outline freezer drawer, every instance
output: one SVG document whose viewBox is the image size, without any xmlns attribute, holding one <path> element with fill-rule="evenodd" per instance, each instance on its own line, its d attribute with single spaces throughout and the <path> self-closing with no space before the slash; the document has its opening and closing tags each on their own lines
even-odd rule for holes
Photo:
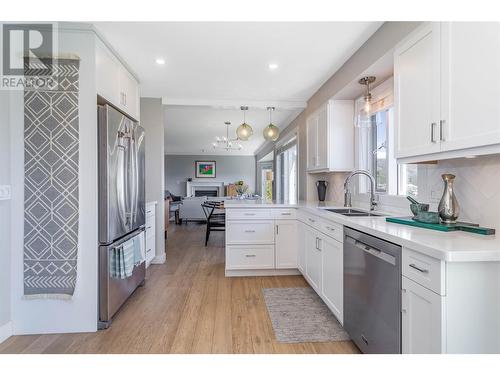
<svg viewBox="0 0 500 375">
<path fill-rule="evenodd" d="M 110 252 L 116 247 L 136 236 L 140 236 L 144 237 L 144 230 L 139 230 L 110 245 L 103 246 L 99 246 L 99 329 L 108 328 L 113 317 L 128 298 L 145 279 L 145 261 L 134 267 L 132 275 L 128 278 L 124 279 L 118 279 L 110 276 Z"/>
</svg>

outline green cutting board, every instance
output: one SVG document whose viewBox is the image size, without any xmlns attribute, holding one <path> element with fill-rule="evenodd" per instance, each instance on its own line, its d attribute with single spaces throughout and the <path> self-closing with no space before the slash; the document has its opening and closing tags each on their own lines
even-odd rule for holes
<svg viewBox="0 0 500 375">
<path fill-rule="evenodd" d="M 417 227 L 434 230 L 447 232 L 454 231 L 462 231 L 474 233 L 484 235 L 495 235 L 495 229 L 489 228 L 481 227 L 475 224 L 457 222 L 456 224 L 446 224 L 442 223 L 436 224 L 419 222 L 412 219 L 412 217 L 387 217 L 385 221 L 389 222 L 412 226 Z"/>
</svg>

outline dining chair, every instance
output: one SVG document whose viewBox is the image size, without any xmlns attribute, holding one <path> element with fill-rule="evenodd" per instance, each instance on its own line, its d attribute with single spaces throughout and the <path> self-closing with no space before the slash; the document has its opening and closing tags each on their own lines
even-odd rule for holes
<svg viewBox="0 0 500 375">
<path fill-rule="evenodd" d="M 203 210 L 206 217 L 206 231 L 205 246 L 207 246 L 211 230 L 212 231 L 225 231 L 225 212 L 221 212 L 221 210 L 224 210 L 224 206 L 223 201 L 206 201 L 201 204 Z"/>
</svg>

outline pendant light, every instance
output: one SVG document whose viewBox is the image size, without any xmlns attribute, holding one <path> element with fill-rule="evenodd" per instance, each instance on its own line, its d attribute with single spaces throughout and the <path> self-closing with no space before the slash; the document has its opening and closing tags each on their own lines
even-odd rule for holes
<svg viewBox="0 0 500 375">
<path fill-rule="evenodd" d="M 269 112 L 269 116 L 270 120 L 269 121 L 269 125 L 264 129 L 263 134 L 264 138 L 267 140 L 275 142 L 279 137 L 279 128 L 272 123 L 272 113 L 275 109 L 275 107 L 266 107 Z"/>
<path fill-rule="evenodd" d="M 359 84 L 364 85 L 366 86 L 367 90 L 366 89 L 366 94 L 364 96 L 364 103 L 365 101 L 364 109 L 367 114 L 370 113 L 372 96 L 370 90 L 370 83 L 371 85 L 374 81 L 375 83 L 376 77 L 374 76 L 368 76 L 361 78 L 358 82 Z"/>
<path fill-rule="evenodd" d="M 248 106 L 242 106 L 239 108 L 243 111 L 244 119 L 243 123 L 238 127 L 236 131 L 237 137 L 239 140 L 246 141 L 253 135 L 253 131 L 252 127 L 248 124 L 246 122 L 246 111 L 248 110 Z"/>
<path fill-rule="evenodd" d="M 230 138 L 229 135 L 229 128 L 231 124 L 231 122 L 227 121 L 224 123 L 226 126 L 226 136 L 219 137 L 217 135 L 216 140 L 212 145 L 214 149 L 219 149 L 227 151 L 240 150 L 244 147 L 238 142 L 238 138 L 234 139 Z"/>
</svg>

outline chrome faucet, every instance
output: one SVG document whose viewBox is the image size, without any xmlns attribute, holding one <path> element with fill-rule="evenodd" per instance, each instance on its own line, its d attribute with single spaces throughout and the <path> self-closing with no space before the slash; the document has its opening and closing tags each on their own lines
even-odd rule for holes
<svg viewBox="0 0 500 375">
<path fill-rule="evenodd" d="M 374 210 L 378 203 L 378 197 L 375 193 L 375 180 L 372 174 L 365 170 L 355 170 L 347 177 L 344 183 L 344 207 L 352 207 L 351 197 L 351 193 L 349 189 L 349 184 L 352 177 L 359 174 L 367 176 L 370 180 L 370 211 Z"/>
</svg>

